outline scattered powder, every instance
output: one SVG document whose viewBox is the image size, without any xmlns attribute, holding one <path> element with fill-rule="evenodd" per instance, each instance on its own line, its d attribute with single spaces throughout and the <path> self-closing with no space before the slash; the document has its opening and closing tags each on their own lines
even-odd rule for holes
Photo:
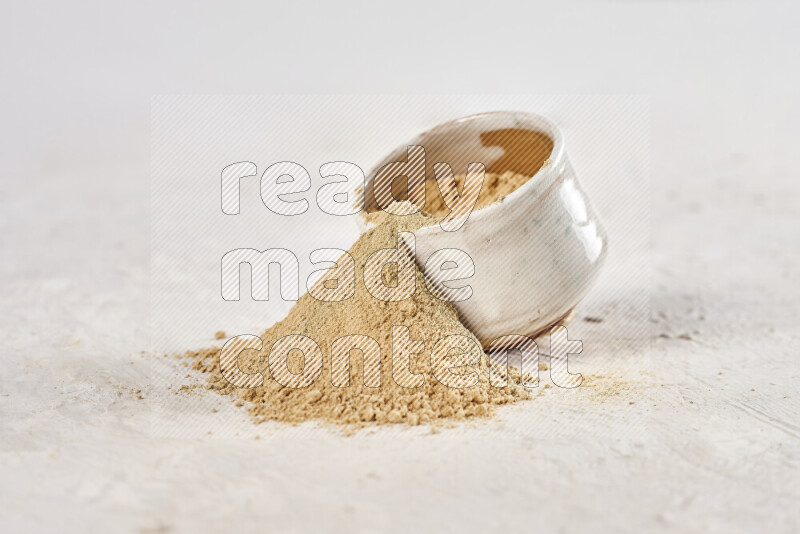
<svg viewBox="0 0 800 534">
<path fill-rule="evenodd" d="M 411 261 L 416 281 L 416 290 L 411 298 L 396 302 L 385 302 L 372 297 L 363 283 L 363 267 L 370 255 L 378 250 L 397 246 L 397 231 L 413 231 L 435 223 L 435 219 L 420 214 L 399 216 L 379 212 L 368 215 L 369 228 L 348 251 L 355 261 L 356 279 L 355 294 L 342 302 L 323 302 L 306 293 L 301 297 L 285 319 L 268 329 L 260 336 L 264 343 L 264 350 L 243 352 L 239 359 L 239 368 L 246 373 L 262 372 L 265 379 L 261 386 L 251 389 L 235 388 L 224 379 L 219 368 L 219 347 L 189 352 L 183 355 L 194 359 L 193 368 L 208 374 L 208 387 L 220 394 L 230 395 L 236 404 L 243 403 L 257 423 L 269 420 L 296 423 L 311 420 L 318 420 L 355 427 L 376 423 L 430 424 L 492 415 L 497 407 L 531 397 L 531 393 L 520 385 L 521 377 L 515 367 L 510 368 L 506 387 L 493 387 L 489 381 L 489 371 L 505 376 L 505 370 L 490 362 L 473 335 L 461 323 L 452 305 L 432 295 L 426 286 L 423 275 Z M 274 368 L 268 357 L 272 346 L 279 338 L 296 334 L 306 335 L 317 342 L 324 358 L 321 376 L 311 385 L 301 389 L 284 387 L 271 378 L 270 369 Z M 440 339 L 453 334 L 467 336 L 475 342 L 475 366 L 450 370 L 455 374 L 468 375 L 477 371 L 478 383 L 474 387 L 459 389 L 445 386 L 434 377 L 431 370 L 431 349 Z M 368 335 L 377 341 L 381 349 L 380 387 L 365 387 L 364 359 L 359 351 L 351 351 L 349 387 L 336 387 L 331 382 L 331 345 L 336 339 L 349 334 Z M 396 384 L 392 374 L 392 328 L 395 324 L 407 327 L 412 340 L 424 340 L 424 351 L 410 356 L 411 373 L 424 375 L 424 384 L 416 389 L 403 388 Z M 301 351 L 288 352 L 285 363 L 291 372 L 298 373 L 303 370 L 304 361 Z M 397 272 L 390 269 L 381 273 L 387 283 L 397 282 Z M 318 281 L 317 286 L 331 281 L 329 276 Z"/>
<path fill-rule="evenodd" d="M 582 397 L 594 404 L 603 404 L 607 402 L 622 401 L 628 400 L 633 395 L 638 395 L 638 392 L 641 388 L 643 380 L 631 380 L 623 376 L 613 376 L 598 374 L 588 375 L 584 374 L 584 380 L 579 389 Z"/>
</svg>

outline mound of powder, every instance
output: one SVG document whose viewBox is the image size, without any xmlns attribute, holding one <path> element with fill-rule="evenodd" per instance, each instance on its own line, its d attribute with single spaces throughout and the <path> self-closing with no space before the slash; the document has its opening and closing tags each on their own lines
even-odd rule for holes
<svg viewBox="0 0 800 534">
<path fill-rule="evenodd" d="M 231 396 L 237 404 L 244 404 L 257 422 L 270 420 L 294 423 L 315 420 L 354 426 L 378 423 L 403 423 L 414 425 L 492 415 L 498 406 L 530 398 L 530 394 L 521 384 L 519 372 L 512 367 L 508 372 L 491 362 L 469 330 L 463 326 L 451 304 L 432 295 L 425 283 L 424 276 L 411 261 L 417 288 L 409 299 L 389 303 L 373 297 L 364 285 L 363 270 L 368 259 L 376 250 L 397 247 L 397 236 L 400 231 L 412 232 L 424 226 L 435 224 L 436 220 L 421 214 L 394 216 L 381 211 L 368 216 L 369 228 L 348 251 L 355 261 L 356 290 L 351 298 L 338 302 L 320 301 L 307 294 L 303 294 L 286 318 L 262 333 L 263 351 L 245 351 L 239 358 L 239 367 L 246 373 L 262 372 L 266 379 L 258 388 L 242 389 L 230 385 L 221 374 L 219 366 L 219 348 L 189 351 L 184 355 L 194 359 L 193 368 L 208 374 L 208 387 L 218 393 Z M 318 344 L 324 356 L 321 374 L 312 385 L 302 388 L 285 387 L 269 377 L 273 362 L 269 358 L 272 345 L 283 337 L 297 334 L 308 336 Z M 356 350 L 350 359 L 350 374 L 348 387 L 337 387 L 331 380 L 331 345 L 337 339 L 350 334 L 366 335 L 377 341 L 380 347 L 380 387 L 365 386 L 365 359 Z M 438 341 L 453 334 L 469 337 L 474 343 L 474 365 L 451 371 L 455 374 L 477 374 L 477 384 L 467 388 L 450 388 L 433 377 L 431 366 L 431 350 Z M 424 350 L 411 356 L 404 364 L 412 373 L 424 375 L 424 384 L 415 388 L 400 387 L 393 377 L 392 326 L 407 327 L 411 339 L 424 341 Z M 295 373 L 302 371 L 304 363 L 302 353 L 293 350 L 286 357 L 286 368 Z M 494 387 L 490 382 L 490 369 L 508 378 L 506 387 Z M 397 282 L 397 272 L 386 269 L 380 274 L 388 286 Z M 328 283 L 328 277 L 320 280 L 316 285 Z"/>
</svg>

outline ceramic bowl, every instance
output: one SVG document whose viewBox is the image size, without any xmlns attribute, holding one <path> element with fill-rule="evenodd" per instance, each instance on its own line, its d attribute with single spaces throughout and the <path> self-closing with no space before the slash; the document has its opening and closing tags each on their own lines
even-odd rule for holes
<svg viewBox="0 0 800 534">
<path fill-rule="evenodd" d="M 458 231 L 446 232 L 438 224 L 415 231 L 415 255 L 418 265 L 423 268 L 431 254 L 441 249 L 460 249 L 472 258 L 475 268 L 473 277 L 447 285 L 471 285 L 473 292 L 469 299 L 453 303 L 461 319 L 486 347 L 495 339 L 508 334 L 537 335 L 567 316 L 588 292 L 597 277 L 607 253 L 607 237 L 579 182 L 567 155 L 563 134 L 551 121 L 541 116 L 524 112 L 505 111 L 478 114 L 441 124 L 400 146 L 371 169 L 365 186 L 365 204 L 368 212 L 379 210 L 372 194 L 374 176 L 387 163 L 407 160 L 407 146 L 417 145 L 425 147 L 426 179 L 434 179 L 433 164 L 447 161 L 455 174 L 464 173 L 471 162 L 483 162 L 487 172 L 500 173 L 510 170 L 531 175 L 527 182 L 498 202 L 472 213 L 466 223 Z M 552 140 L 552 151 L 544 164 L 532 162 L 524 139 L 529 132 L 543 133 Z M 499 144 L 492 132 L 513 131 L 521 135 L 506 135 Z"/>
</svg>

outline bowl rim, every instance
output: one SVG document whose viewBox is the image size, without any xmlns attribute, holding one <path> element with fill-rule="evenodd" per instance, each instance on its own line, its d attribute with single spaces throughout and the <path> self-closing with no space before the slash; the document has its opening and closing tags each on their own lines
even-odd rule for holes
<svg viewBox="0 0 800 534">
<path fill-rule="evenodd" d="M 408 146 L 415 145 L 424 146 L 422 139 L 426 136 L 440 133 L 461 123 L 481 121 L 495 121 L 499 118 L 516 122 L 522 120 L 529 124 L 534 123 L 534 128 L 526 124 L 523 129 L 542 132 L 549 136 L 553 142 L 553 147 L 547 162 L 522 185 L 504 197 L 501 202 L 495 202 L 483 208 L 472 211 L 464 225 L 472 221 L 479 221 L 495 216 L 498 212 L 518 203 L 521 198 L 531 196 L 538 198 L 556 179 L 563 171 L 566 162 L 563 133 L 550 119 L 542 115 L 530 112 L 510 110 L 499 110 L 472 114 L 438 124 L 416 135 L 412 140 L 400 145 L 370 168 L 364 190 L 373 186 L 374 179 L 380 169 L 392 162 L 392 154 L 406 150 Z M 416 229 L 416 234 L 436 234 L 445 232 L 438 223 Z"/>
</svg>

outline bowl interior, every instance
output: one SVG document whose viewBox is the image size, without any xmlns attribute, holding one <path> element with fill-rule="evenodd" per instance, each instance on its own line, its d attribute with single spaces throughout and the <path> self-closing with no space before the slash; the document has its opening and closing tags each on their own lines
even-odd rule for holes
<svg viewBox="0 0 800 534">
<path fill-rule="evenodd" d="M 380 209 L 373 194 L 376 179 L 392 179 L 391 189 L 394 200 L 408 200 L 408 176 L 380 176 L 379 171 L 388 163 L 408 160 L 408 146 L 417 145 L 425 148 L 425 173 L 428 195 L 439 195 L 439 190 L 435 183 L 434 164 L 441 162 L 447 162 L 455 175 L 465 174 L 468 164 L 475 162 L 483 163 L 487 173 L 499 173 L 511 171 L 533 177 L 549 159 L 552 165 L 560 152 L 561 139 L 558 130 L 547 120 L 537 115 L 519 112 L 492 112 L 472 116 L 445 123 L 423 133 L 395 150 L 369 171 L 364 193 L 366 212 L 373 212 Z"/>
</svg>

